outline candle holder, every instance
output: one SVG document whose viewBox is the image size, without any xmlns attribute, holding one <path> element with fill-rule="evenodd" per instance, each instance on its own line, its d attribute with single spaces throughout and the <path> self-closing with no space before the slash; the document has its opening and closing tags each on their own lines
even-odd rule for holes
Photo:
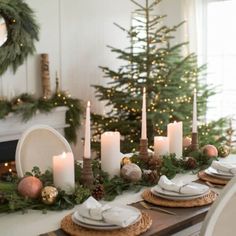
<svg viewBox="0 0 236 236">
<path fill-rule="evenodd" d="M 94 178 L 92 168 L 91 162 L 91 158 L 83 158 L 83 164 L 82 175 L 81 179 L 83 186 L 85 186 L 89 188 L 90 189 L 94 188 L 93 187 Z"/>
<path fill-rule="evenodd" d="M 140 139 L 140 150 L 139 155 L 140 153 L 140 158 L 144 161 L 148 159 L 148 139 Z"/>
<path fill-rule="evenodd" d="M 198 133 L 192 133 L 191 149 L 193 151 L 197 151 L 199 149 L 198 140 Z"/>
</svg>

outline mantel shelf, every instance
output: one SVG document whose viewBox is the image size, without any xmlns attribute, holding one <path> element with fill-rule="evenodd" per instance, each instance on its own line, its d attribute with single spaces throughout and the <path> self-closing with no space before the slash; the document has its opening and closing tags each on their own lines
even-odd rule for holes
<svg viewBox="0 0 236 236">
<path fill-rule="evenodd" d="M 65 114 L 68 109 L 68 107 L 58 107 L 54 108 L 51 112 L 47 113 L 43 113 L 37 112 L 36 115 L 26 122 L 23 122 L 20 117 L 12 113 L 9 114 L 5 119 L 1 119 L 0 122 L 0 142 L 10 141 L 14 140 L 18 140 L 24 131 L 28 128 L 32 126 L 37 124 L 41 124 L 48 125 L 54 128 L 62 134 L 64 134 L 64 128 L 68 126 L 65 122 Z"/>
</svg>

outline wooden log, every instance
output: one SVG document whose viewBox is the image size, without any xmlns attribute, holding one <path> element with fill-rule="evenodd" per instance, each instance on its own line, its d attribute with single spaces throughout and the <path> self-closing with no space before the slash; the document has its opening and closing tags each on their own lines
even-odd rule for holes
<svg viewBox="0 0 236 236">
<path fill-rule="evenodd" d="M 41 75 L 42 81 L 43 97 L 45 98 L 49 98 L 51 95 L 50 81 L 49 64 L 49 58 L 48 54 L 44 53 L 45 54 L 41 54 Z"/>
</svg>

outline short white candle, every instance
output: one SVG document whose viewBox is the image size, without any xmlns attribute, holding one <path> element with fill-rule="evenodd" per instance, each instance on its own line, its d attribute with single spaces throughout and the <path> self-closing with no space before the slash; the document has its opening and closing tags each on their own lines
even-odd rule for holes
<svg viewBox="0 0 236 236">
<path fill-rule="evenodd" d="M 165 156 L 163 155 L 168 155 L 169 153 L 169 141 L 168 137 L 160 136 L 155 136 L 154 139 L 154 155 L 158 157 Z"/>
<path fill-rule="evenodd" d="M 63 152 L 62 154 L 57 156 L 53 156 L 53 180 L 55 187 L 57 187 L 67 192 L 68 193 L 70 193 L 74 191 L 75 184 L 74 165 L 74 158 L 72 153 L 71 152 L 67 153 Z"/>
<path fill-rule="evenodd" d="M 176 154 L 176 158 L 180 158 L 182 156 L 183 142 L 183 129 L 182 122 L 176 122 L 168 124 L 168 131 L 169 147 L 169 151 L 172 155 L 172 153 Z"/>
<path fill-rule="evenodd" d="M 101 135 L 101 166 L 102 170 L 108 173 L 110 177 L 117 175 L 119 176 L 120 172 L 121 157 L 120 148 L 120 133 L 118 132 L 106 132 Z"/>
<path fill-rule="evenodd" d="M 144 86 L 143 91 L 142 107 L 142 126 L 141 135 L 141 139 L 147 139 L 147 132 L 146 127 L 147 129 L 146 118 L 146 89 Z"/>
<path fill-rule="evenodd" d="M 91 156 L 91 148 L 90 131 L 90 101 L 87 102 L 86 112 L 85 129 L 85 133 L 84 150 L 84 158 L 90 158 Z"/>
<path fill-rule="evenodd" d="M 193 113 L 192 128 L 192 133 L 197 133 L 197 102 L 196 89 L 194 89 L 193 104 Z"/>
</svg>

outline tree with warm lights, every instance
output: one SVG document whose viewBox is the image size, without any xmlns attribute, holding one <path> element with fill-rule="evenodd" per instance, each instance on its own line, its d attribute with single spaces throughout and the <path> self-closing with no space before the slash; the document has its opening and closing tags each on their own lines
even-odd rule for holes
<svg viewBox="0 0 236 236">
<path fill-rule="evenodd" d="M 130 46 L 124 50 L 111 47 L 111 51 L 118 54 L 118 58 L 125 62 L 119 69 L 113 70 L 106 67 L 101 67 L 104 72 L 106 78 L 110 78 L 110 82 L 106 86 L 94 85 L 97 98 L 101 101 L 107 101 L 106 105 L 112 107 L 111 111 L 104 116 L 93 113 L 93 123 L 94 135 L 93 139 L 95 147 L 99 142 L 100 134 L 106 131 L 119 131 L 124 138 L 121 145 L 123 153 L 137 150 L 140 141 L 141 125 L 142 89 L 146 86 L 147 96 L 147 130 L 150 147 L 153 143 L 153 137 L 156 135 L 166 135 L 167 128 L 167 124 L 174 121 L 183 121 L 185 134 L 191 134 L 192 112 L 192 97 L 194 88 L 197 88 L 198 98 L 198 119 L 204 117 L 206 113 L 206 104 L 208 97 L 214 94 L 213 90 L 205 84 L 202 75 L 205 67 L 198 67 L 196 55 L 192 54 L 184 55 L 183 48 L 188 46 L 187 43 L 183 43 L 175 44 L 173 41 L 175 32 L 183 23 L 170 27 L 163 24 L 166 15 L 155 15 L 156 9 L 161 0 L 146 0 L 144 5 L 136 1 L 131 0 L 138 8 L 133 16 L 131 29 L 127 30 L 118 25 L 117 26 L 126 33 L 130 41 Z M 206 130 L 202 133 L 210 135 L 211 130 L 206 127 L 202 127 Z M 221 120 L 221 124 L 225 122 Z"/>
</svg>

